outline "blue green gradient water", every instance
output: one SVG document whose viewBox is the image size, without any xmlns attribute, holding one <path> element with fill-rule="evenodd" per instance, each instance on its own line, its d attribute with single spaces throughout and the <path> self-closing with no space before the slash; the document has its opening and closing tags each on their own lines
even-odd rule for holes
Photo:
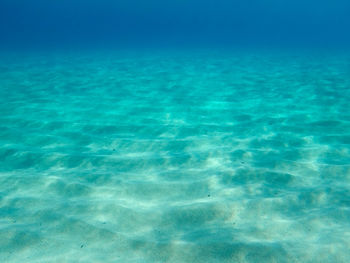
<svg viewBox="0 0 350 263">
<path fill-rule="evenodd" d="M 0 70 L 0 262 L 331 262 L 350 262 L 350 54 L 313 55 L 309 53 L 227 52 L 195 52 L 148 54 L 83 52 L 15 55 L 1 54 Z"/>
</svg>

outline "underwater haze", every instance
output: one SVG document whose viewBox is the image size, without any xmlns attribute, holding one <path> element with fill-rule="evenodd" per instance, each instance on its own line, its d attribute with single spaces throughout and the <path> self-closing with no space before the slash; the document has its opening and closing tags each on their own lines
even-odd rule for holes
<svg viewBox="0 0 350 263">
<path fill-rule="evenodd" d="M 267 45 L 304 46 L 348 46 L 350 42 L 350 2 L 346 0 L 311 0 L 307 1 L 297 0 L 292 1 L 272 0 L 220 0 L 216 1 L 202 0 L 172 0 L 168 1 L 152 0 L 147 1 L 141 0 L 54 0 L 50 1 L 40 0 L 0 0 L 0 34 L 2 45 L 26 47 L 31 46 L 37 46 L 41 47 L 49 45 L 60 48 L 64 44 L 69 46 L 74 44 L 80 46 L 103 45 L 121 45 L 142 47 L 146 45 L 187 45 L 191 44 L 196 46 L 221 45 L 230 46 L 234 45 L 255 46 Z"/>
<path fill-rule="evenodd" d="M 224 1 L 174 0 L 168 1 L 98 0 L 0 0 L 0 262 L 9 263 L 125 263 L 349 263 L 350 257 L 350 1 L 324 1 L 240 0 Z"/>
</svg>

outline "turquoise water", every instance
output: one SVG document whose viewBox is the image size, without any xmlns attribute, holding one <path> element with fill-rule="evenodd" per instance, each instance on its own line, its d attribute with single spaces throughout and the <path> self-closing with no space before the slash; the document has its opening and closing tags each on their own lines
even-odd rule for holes
<svg viewBox="0 0 350 263">
<path fill-rule="evenodd" d="M 0 66 L 0 262 L 331 262 L 350 262 L 350 54 L 319 55 L 307 53 L 232 52 L 133 54 L 81 52 L 83 53 L 1 54 Z"/>
</svg>

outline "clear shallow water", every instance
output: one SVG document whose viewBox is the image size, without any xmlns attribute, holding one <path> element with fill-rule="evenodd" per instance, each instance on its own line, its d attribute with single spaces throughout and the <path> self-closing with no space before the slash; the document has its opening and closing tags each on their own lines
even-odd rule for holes
<svg viewBox="0 0 350 263">
<path fill-rule="evenodd" d="M 174 54 L 122 55 L 108 53 L 31 55 L 18 56 L 2 55 L 0 67 L 0 262 L 350 262 L 350 230 L 350 55 L 326 56 L 264 53 L 250 54 L 226 53 Z"/>
</svg>

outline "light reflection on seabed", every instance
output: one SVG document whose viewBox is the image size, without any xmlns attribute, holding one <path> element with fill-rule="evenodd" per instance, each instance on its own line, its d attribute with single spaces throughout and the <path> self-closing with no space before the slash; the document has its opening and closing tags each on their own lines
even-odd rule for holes
<svg viewBox="0 0 350 263">
<path fill-rule="evenodd" d="M 350 258 L 349 191 L 350 169 L 350 75 L 346 74 L 348 57 L 329 57 L 326 61 L 317 57 L 235 54 L 204 55 L 121 57 L 117 55 L 77 56 L 29 57 L 3 60 L 0 73 L 0 160 L 0 262 L 348 262 Z"/>
</svg>

